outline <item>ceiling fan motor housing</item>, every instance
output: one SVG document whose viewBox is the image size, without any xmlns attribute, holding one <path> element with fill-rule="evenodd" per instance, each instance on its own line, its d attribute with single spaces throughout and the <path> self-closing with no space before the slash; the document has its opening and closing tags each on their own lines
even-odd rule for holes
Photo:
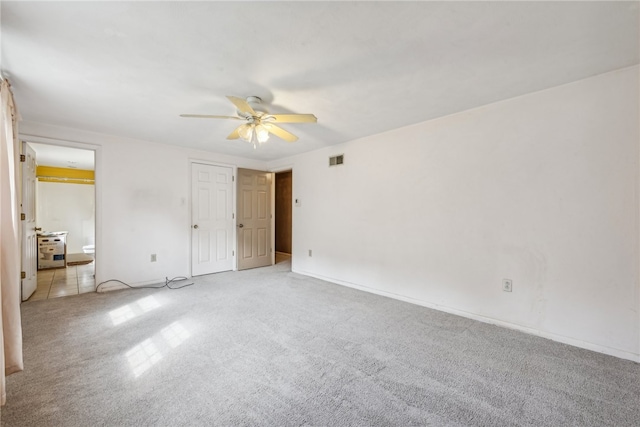
<svg viewBox="0 0 640 427">
<path fill-rule="evenodd" d="M 246 99 L 247 102 L 256 113 L 260 113 L 257 115 L 261 116 L 265 114 L 268 114 L 268 111 L 264 105 L 262 105 L 262 100 L 260 97 L 256 96 L 248 96 Z M 238 111 L 238 114 L 246 116 L 246 113 L 241 113 L 243 112 Z"/>
</svg>

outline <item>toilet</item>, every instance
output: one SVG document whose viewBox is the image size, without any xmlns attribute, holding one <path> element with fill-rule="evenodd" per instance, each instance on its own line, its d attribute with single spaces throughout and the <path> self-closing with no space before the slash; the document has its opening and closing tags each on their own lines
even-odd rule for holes
<svg viewBox="0 0 640 427">
<path fill-rule="evenodd" d="M 49 261 L 52 261 L 54 258 L 54 254 L 56 254 L 56 247 L 48 246 L 41 246 L 39 250 L 39 251 L 42 255 L 42 259 Z"/>
</svg>

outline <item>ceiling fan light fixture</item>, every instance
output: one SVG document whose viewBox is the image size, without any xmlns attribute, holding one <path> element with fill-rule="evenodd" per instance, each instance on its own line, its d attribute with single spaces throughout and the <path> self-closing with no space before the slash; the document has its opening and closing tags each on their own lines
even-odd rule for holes
<svg viewBox="0 0 640 427">
<path fill-rule="evenodd" d="M 259 143 L 263 143 L 269 140 L 269 132 L 268 128 L 264 125 L 263 124 L 259 124 L 255 126 L 255 131 L 256 137 Z"/>
<path fill-rule="evenodd" d="M 250 143 L 253 138 L 253 125 L 251 124 L 243 124 L 245 125 L 241 125 L 238 129 L 238 133 L 241 138 Z"/>
</svg>

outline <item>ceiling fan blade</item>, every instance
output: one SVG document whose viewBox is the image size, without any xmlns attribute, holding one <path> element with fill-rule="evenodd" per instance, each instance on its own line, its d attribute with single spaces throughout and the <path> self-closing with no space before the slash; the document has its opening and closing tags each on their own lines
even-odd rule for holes
<svg viewBox="0 0 640 427">
<path fill-rule="evenodd" d="M 298 140 L 298 137 L 287 131 L 273 124 L 269 123 L 263 123 L 269 132 L 278 137 L 288 142 L 294 142 Z"/>
<path fill-rule="evenodd" d="M 244 126 L 245 125 L 241 125 L 229 134 L 226 139 L 233 140 L 238 139 L 240 138 L 239 131 L 242 126 Z"/>
<path fill-rule="evenodd" d="M 317 119 L 315 115 L 311 114 L 276 114 L 274 115 L 269 115 L 267 116 L 269 119 L 272 118 L 274 119 L 273 123 L 316 123 Z"/>
<path fill-rule="evenodd" d="M 206 115 L 186 114 L 181 114 L 180 117 L 195 118 L 211 118 L 224 119 L 245 120 L 245 119 L 239 117 L 231 116 L 208 115 Z"/>
<path fill-rule="evenodd" d="M 227 96 L 227 97 L 237 108 L 241 113 L 249 114 L 250 115 L 255 117 L 256 113 L 250 105 L 243 99 L 237 97 L 231 96 Z"/>
</svg>

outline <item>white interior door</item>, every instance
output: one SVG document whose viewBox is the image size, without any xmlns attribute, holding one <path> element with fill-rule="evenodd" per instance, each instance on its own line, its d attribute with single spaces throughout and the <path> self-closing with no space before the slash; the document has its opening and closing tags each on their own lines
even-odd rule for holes
<svg viewBox="0 0 640 427">
<path fill-rule="evenodd" d="M 36 213 L 35 205 L 36 203 L 36 156 L 35 152 L 26 142 L 22 142 L 22 152 L 25 157 L 21 163 L 22 181 L 22 187 L 21 212 L 24 216 L 22 220 L 22 271 L 25 275 L 22 279 L 22 300 L 25 301 L 35 292 L 37 285 L 37 258 Z"/>
<path fill-rule="evenodd" d="M 245 169 L 238 169 L 238 266 L 238 270 L 272 265 L 271 230 L 271 187 L 272 173 Z"/>
<path fill-rule="evenodd" d="M 192 221 L 191 225 L 192 237 L 192 276 L 209 274 L 233 269 L 233 232 L 234 228 L 233 209 L 233 185 L 232 181 L 233 173 L 232 168 L 196 163 L 192 163 Z"/>
</svg>

